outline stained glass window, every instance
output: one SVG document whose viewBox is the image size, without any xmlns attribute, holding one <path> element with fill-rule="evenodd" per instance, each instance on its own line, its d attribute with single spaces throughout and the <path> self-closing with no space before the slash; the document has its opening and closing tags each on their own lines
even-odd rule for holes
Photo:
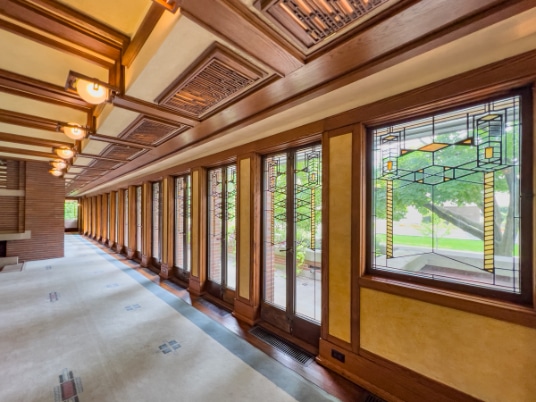
<svg viewBox="0 0 536 402">
<path fill-rule="evenodd" d="M 142 186 L 137 186 L 136 189 L 136 249 L 141 255 L 142 249 L 142 226 L 143 228 L 142 221 Z"/>
<path fill-rule="evenodd" d="M 129 246 L 129 204 L 128 189 L 124 190 L 124 208 L 123 212 L 124 218 L 124 246 L 127 247 Z"/>
<path fill-rule="evenodd" d="M 191 251 L 191 203 L 190 190 L 191 192 L 190 175 L 175 177 L 175 245 L 174 250 L 175 254 L 174 258 L 176 267 L 184 273 L 190 271 Z"/>
<path fill-rule="evenodd" d="M 160 182 L 152 183 L 152 256 L 156 262 L 161 262 L 161 205 Z"/>
<path fill-rule="evenodd" d="M 372 270 L 384 271 L 440 281 L 474 286 L 520 295 L 522 286 L 520 263 L 522 236 L 521 180 L 524 164 L 529 165 L 531 161 L 522 161 L 521 154 L 522 124 L 520 95 L 493 101 L 396 125 L 382 127 L 372 130 L 373 151 L 372 182 Z"/>
<path fill-rule="evenodd" d="M 209 265 L 208 276 L 211 281 L 233 290 L 236 288 L 236 187 L 236 165 L 225 166 L 209 170 L 208 185 L 208 192 L 209 246 Z"/>
</svg>

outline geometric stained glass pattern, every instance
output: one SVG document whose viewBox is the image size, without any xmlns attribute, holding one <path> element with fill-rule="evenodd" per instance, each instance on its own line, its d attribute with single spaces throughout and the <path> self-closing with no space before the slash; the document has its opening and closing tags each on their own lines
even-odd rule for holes
<svg viewBox="0 0 536 402">
<path fill-rule="evenodd" d="M 263 247 L 264 255 L 263 268 L 264 282 L 263 295 L 264 301 L 290 313 L 299 315 L 315 322 L 320 322 L 321 282 L 320 278 L 321 266 L 321 219 L 322 205 L 321 148 L 318 144 L 296 150 L 267 156 L 264 161 L 263 222 Z M 288 299 L 287 287 L 292 287 L 292 297 Z M 284 279 L 290 277 L 295 279 L 290 281 Z M 292 263 L 288 259 L 292 255 Z"/>
<path fill-rule="evenodd" d="M 218 284 L 224 289 L 236 290 L 236 208 L 237 186 L 236 165 L 230 165 L 223 167 L 213 168 L 208 173 L 208 244 L 208 276 L 211 282 Z"/>
<path fill-rule="evenodd" d="M 283 27 L 304 45 L 308 48 L 330 37 L 351 24 L 368 16 L 380 6 L 390 1 L 387 0 L 270 0 L 258 0 L 254 3 L 265 15 Z"/>
<path fill-rule="evenodd" d="M 520 240 L 520 199 L 521 139 L 520 96 L 515 96 L 421 119 L 373 130 L 373 171 L 372 175 L 373 239 L 372 256 L 374 269 L 491 288 L 520 294 L 519 248 Z"/>
</svg>

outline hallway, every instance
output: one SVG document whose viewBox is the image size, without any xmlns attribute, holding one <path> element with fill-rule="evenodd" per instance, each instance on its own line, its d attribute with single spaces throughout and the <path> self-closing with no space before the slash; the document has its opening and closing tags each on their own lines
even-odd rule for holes
<svg viewBox="0 0 536 402">
<path fill-rule="evenodd" d="M 0 352 L 2 356 L 0 384 L 0 401 L 171 401 L 253 400 L 260 401 L 321 401 L 338 400 L 250 344 L 171 293 L 181 295 L 181 289 L 174 285 L 159 286 L 149 279 L 150 274 L 134 269 L 78 235 L 65 235 L 65 258 L 28 262 L 20 272 L 3 273 L 0 277 L 0 296 L 3 307 L 0 314 Z M 343 401 L 346 395 L 339 389 L 339 396 Z M 231 315 L 219 312 L 219 318 Z M 356 400 L 358 394 L 354 394 L 349 400 Z"/>
</svg>

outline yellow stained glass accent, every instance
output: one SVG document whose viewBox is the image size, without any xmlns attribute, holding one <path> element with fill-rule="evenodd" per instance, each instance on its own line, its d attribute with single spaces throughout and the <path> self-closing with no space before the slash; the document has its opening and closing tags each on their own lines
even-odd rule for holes
<svg viewBox="0 0 536 402">
<path fill-rule="evenodd" d="M 494 199 L 494 172 L 489 172 L 484 174 L 484 270 L 494 274 Z"/>
<path fill-rule="evenodd" d="M 497 114 L 489 114 L 481 118 L 481 120 L 493 120 L 500 116 Z"/>
<path fill-rule="evenodd" d="M 419 148 L 419 151 L 432 152 L 439 150 L 448 146 L 448 144 L 440 143 L 432 143 Z"/>
<path fill-rule="evenodd" d="M 489 159 L 493 157 L 493 149 L 492 147 L 488 147 L 486 148 L 485 149 L 485 158 Z"/>
<path fill-rule="evenodd" d="M 393 258 L 393 181 L 389 179 L 386 183 L 386 258 Z"/>
<path fill-rule="evenodd" d="M 387 170 L 390 171 L 391 171 L 393 167 L 393 163 L 392 161 L 388 161 L 387 164 Z"/>
</svg>

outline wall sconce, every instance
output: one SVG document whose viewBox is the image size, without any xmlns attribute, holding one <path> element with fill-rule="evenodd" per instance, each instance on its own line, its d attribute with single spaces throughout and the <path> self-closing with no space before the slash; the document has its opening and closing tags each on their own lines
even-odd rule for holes
<svg viewBox="0 0 536 402">
<path fill-rule="evenodd" d="M 108 84 L 97 79 L 88 77 L 78 73 L 70 71 L 65 85 L 65 89 L 68 90 L 76 91 L 81 98 L 88 103 L 96 105 L 108 101 L 112 93 L 114 94 L 118 92 L 118 89 Z"/>
<path fill-rule="evenodd" d="M 63 176 L 64 172 L 61 170 L 54 169 L 50 169 L 49 172 L 51 174 L 54 176 L 58 177 Z"/>
<path fill-rule="evenodd" d="M 72 158 L 75 154 L 74 150 L 68 147 L 61 147 L 57 148 L 53 148 L 53 150 L 60 158 L 64 159 L 68 159 Z"/>
<path fill-rule="evenodd" d="M 61 129 L 66 136 L 74 140 L 81 140 L 85 138 L 87 134 L 87 129 L 78 124 L 74 123 L 70 123 L 66 124 L 58 124 L 58 131 Z"/>
<path fill-rule="evenodd" d="M 67 168 L 67 163 L 62 159 L 57 159 L 55 160 L 50 162 L 50 163 L 53 168 L 54 169 L 59 170 L 63 170 Z"/>
</svg>

